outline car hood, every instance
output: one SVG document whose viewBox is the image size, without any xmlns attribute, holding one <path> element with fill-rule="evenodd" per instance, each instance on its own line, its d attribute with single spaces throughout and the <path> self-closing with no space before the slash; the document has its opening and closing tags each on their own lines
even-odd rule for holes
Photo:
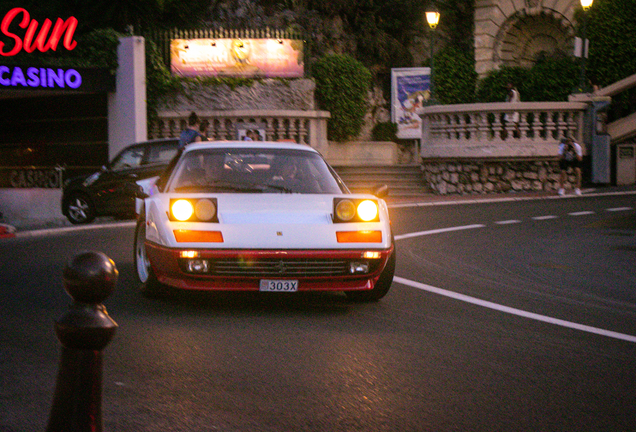
<svg viewBox="0 0 636 432">
<path fill-rule="evenodd" d="M 195 194 L 185 196 L 181 194 L 159 194 L 146 199 L 147 225 L 147 239 L 171 247 L 187 247 L 185 243 L 175 243 L 174 230 L 217 231 L 222 232 L 224 242 L 216 244 L 190 244 L 194 247 L 253 249 L 289 248 L 298 249 L 333 249 L 352 248 L 351 244 L 340 243 L 336 242 L 336 231 L 379 230 L 383 232 L 383 240 L 381 244 L 376 243 L 372 244 L 359 243 L 355 247 L 370 247 L 383 248 L 390 247 L 390 228 L 385 201 L 376 199 L 380 205 L 380 222 L 371 222 L 333 223 L 333 198 L 342 196 L 375 199 L 368 195 L 276 194 L 216 194 L 219 223 L 187 222 L 168 221 L 167 211 L 171 199 L 180 198 L 203 198 L 211 195 Z"/>
<path fill-rule="evenodd" d="M 219 221 L 225 224 L 250 224 L 254 223 L 269 224 L 331 224 L 333 208 L 333 196 L 329 195 L 274 194 L 260 194 L 245 196 L 229 195 L 217 197 Z"/>
</svg>

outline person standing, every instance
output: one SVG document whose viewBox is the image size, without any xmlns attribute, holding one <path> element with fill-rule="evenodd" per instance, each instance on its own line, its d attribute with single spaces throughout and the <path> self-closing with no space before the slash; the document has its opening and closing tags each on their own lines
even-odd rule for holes
<svg viewBox="0 0 636 432">
<path fill-rule="evenodd" d="M 506 102 L 512 103 L 516 103 L 520 102 L 520 94 L 518 90 L 514 86 L 512 83 L 507 83 L 507 91 Z M 519 121 L 519 112 L 514 112 L 510 113 L 506 113 L 505 118 L 506 123 L 513 123 L 515 128 L 514 134 L 518 136 L 519 130 L 518 131 Z"/>
<path fill-rule="evenodd" d="M 188 119 L 188 124 L 187 128 L 182 131 L 180 135 L 179 142 L 179 150 L 191 143 L 201 141 L 205 138 L 200 132 L 201 122 L 198 116 L 195 112 L 192 112 Z"/>
<path fill-rule="evenodd" d="M 565 193 L 564 185 L 569 168 L 573 168 L 575 175 L 575 188 L 574 193 L 577 195 L 581 195 L 581 173 L 582 151 L 581 146 L 569 137 L 561 139 L 558 152 L 559 156 L 560 177 L 559 184 L 558 195 L 563 196 Z"/>
</svg>

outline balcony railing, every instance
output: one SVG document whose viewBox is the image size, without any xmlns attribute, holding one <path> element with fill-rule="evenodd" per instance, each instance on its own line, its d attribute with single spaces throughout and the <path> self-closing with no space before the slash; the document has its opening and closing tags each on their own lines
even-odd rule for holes
<svg viewBox="0 0 636 432">
<path fill-rule="evenodd" d="M 430 106 L 420 109 L 419 114 L 423 121 L 423 136 L 420 154 L 424 158 L 466 158 L 521 157 L 548 157 L 557 155 L 558 147 L 557 143 L 563 136 L 570 136 L 582 144 L 584 114 L 588 104 L 580 102 L 523 102 L 521 103 L 497 103 Z"/>
</svg>

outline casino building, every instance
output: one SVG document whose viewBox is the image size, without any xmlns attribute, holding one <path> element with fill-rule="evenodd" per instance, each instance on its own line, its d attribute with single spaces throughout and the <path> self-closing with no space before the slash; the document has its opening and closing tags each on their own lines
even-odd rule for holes
<svg viewBox="0 0 636 432">
<path fill-rule="evenodd" d="M 115 77 L 106 69 L 84 68 L 64 68 L 38 65 L 35 54 L 33 63 L 16 65 L 5 60 L 21 50 L 27 51 L 20 57 L 29 59 L 28 52 L 74 48 L 78 42 L 73 40 L 73 18 L 59 19 L 48 35 L 42 30 L 37 37 L 37 21 L 30 21 L 27 10 L 16 8 L 7 13 L 3 20 L 0 50 L 0 222 L 16 226 L 41 218 L 49 220 L 57 216 L 62 220 L 60 208 L 61 188 L 64 179 L 79 173 L 98 169 L 122 148 L 131 143 L 145 140 L 147 136 L 144 39 L 136 36 L 121 38 L 118 50 L 118 67 Z M 20 33 L 7 30 L 20 27 L 28 29 Z M 31 25 L 35 27 L 35 32 L 30 32 Z"/>
</svg>

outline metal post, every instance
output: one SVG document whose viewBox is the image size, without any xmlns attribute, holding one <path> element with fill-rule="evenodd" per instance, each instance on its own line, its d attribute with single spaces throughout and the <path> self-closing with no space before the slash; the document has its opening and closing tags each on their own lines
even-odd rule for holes
<svg viewBox="0 0 636 432">
<path fill-rule="evenodd" d="M 434 49 L 435 35 L 435 31 L 436 30 L 432 29 L 431 34 L 431 44 L 430 42 L 431 48 L 430 47 L 431 55 L 431 70 L 430 77 L 431 95 L 430 102 L 433 104 L 437 103 L 436 102 L 435 92 L 434 77 Z"/>
<path fill-rule="evenodd" d="M 579 89 L 579 93 L 585 93 L 587 88 L 586 81 L 586 30 L 587 14 L 587 10 L 584 10 L 583 15 L 583 22 L 581 28 L 581 47 L 580 68 Z"/>
<path fill-rule="evenodd" d="M 61 358 L 53 401 L 48 423 L 47 432 L 102 432 L 101 402 L 102 388 L 102 351 L 114 336 L 117 325 L 109 316 L 102 302 L 113 293 L 118 277 L 118 271 L 113 261 L 102 252 L 84 252 L 74 257 L 64 270 L 63 276 L 65 290 L 74 300 L 67 312 L 62 315 L 55 325 L 56 334 L 62 345 Z"/>
</svg>

